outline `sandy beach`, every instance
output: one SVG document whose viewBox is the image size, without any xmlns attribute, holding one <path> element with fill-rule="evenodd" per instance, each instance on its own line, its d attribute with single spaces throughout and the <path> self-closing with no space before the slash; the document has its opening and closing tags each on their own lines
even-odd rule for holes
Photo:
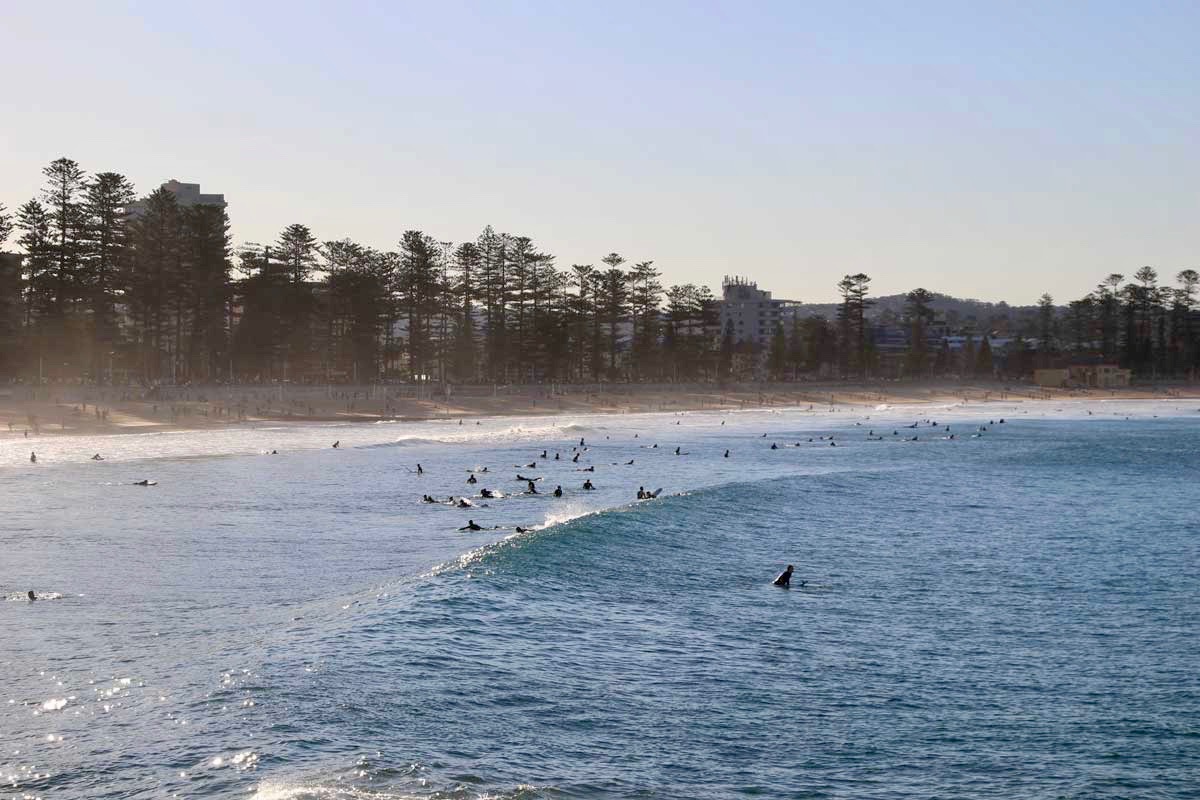
<svg viewBox="0 0 1200 800">
<path fill-rule="evenodd" d="M 384 386 L 368 387 L 321 386 L 171 387 L 148 393 L 122 388 L 64 386 L 0 389 L 0 436 L 117 434 L 224 428 L 266 422 L 306 423 L 400 421 L 530 415 L 669 412 L 817 406 L 871 407 L 889 405 L 1130 399 L 1140 400 L 1200 398 L 1200 385 L 1141 386 L 1118 390 L 1051 390 L 1027 384 L 975 382 L 879 383 L 814 382 L 758 385 L 669 387 L 630 385 L 599 387 L 459 387 L 448 395 L 419 396 L 411 389 Z"/>
</svg>

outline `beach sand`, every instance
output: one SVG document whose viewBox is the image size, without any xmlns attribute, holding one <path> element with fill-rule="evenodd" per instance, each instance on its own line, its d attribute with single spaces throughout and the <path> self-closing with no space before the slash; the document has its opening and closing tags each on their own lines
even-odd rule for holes
<svg viewBox="0 0 1200 800">
<path fill-rule="evenodd" d="M 27 388 L 0 394 L 0 437 L 40 434 L 85 435 L 225 428 L 264 422 L 369 422 L 385 419 L 406 421 L 524 415 L 665 412 L 783 407 L 871 407 L 891 405 L 1121 399 L 1142 400 L 1200 398 L 1200 385 L 1145 386 L 1118 390 L 1049 390 L 1031 385 L 1012 383 L 897 382 L 876 384 L 810 383 L 669 389 L 621 385 L 597 389 L 478 389 L 473 393 L 461 390 L 448 397 L 417 399 L 378 386 L 374 391 L 363 387 L 213 387 L 170 390 L 177 398 L 131 399 L 127 390 L 105 390 L 95 387 L 52 387 L 40 389 L 38 399 L 29 399 Z"/>
</svg>

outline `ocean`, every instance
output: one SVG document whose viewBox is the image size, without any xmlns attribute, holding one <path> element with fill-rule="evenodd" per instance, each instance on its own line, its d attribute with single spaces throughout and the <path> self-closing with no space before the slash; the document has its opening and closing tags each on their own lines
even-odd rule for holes
<svg viewBox="0 0 1200 800">
<path fill-rule="evenodd" d="M 1179 798 L 1200 796 L 1200 401 L 1091 401 L 528 418 L 350 425 L 266 425 L 233 431 L 0 440 L 0 797 L 87 798 L 235 797 L 268 800 L 427 798 Z M 473 509 L 421 502 L 472 494 Z M 789 562 L 796 572 L 789 590 L 771 584 Z M 664 490 L 656 500 L 637 502 L 637 489 Z M 540 478 L 533 496 L 515 475 Z M 459 531 L 472 518 L 484 531 Z"/>
</svg>

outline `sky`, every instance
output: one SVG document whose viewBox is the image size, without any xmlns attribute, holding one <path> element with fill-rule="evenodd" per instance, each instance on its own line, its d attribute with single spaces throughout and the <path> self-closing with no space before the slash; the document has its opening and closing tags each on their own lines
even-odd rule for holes
<svg viewBox="0 0 1200 800">
<path fill-rule="evenodd" d="M 382 249 L 393 249 L 404 230 L 420 229 L 445 242 L 473 239 L 484 226 L 530 238 L 563 269 L 617 252 L 632 262 L 653 260 L 667 283 L 703 282 L 718 291 L 723 275 L 745 275 L 780 298 L 830 302 L 843 274 L 866 272 L 877 295 L 923 287 L 952 295 L 1029 304 L 1046 291 L 1063 303 L 1083 295 L 1106 275 L 1152 265 L 1165 277 L 1199 265 L 1200 4 L 1193 2 L 909 3 L 701 2 L 219 2 L 7 3 L 0 26 L 0 199 L 11 211 L 40 191 L 43 166 L 66 155 L 90 172 L 121 171 L 143 195 L 171 177 L 226 195 L 235 241 L 270 243 L 291 222 L 307 224 L 322 241 L 346 237 Z"/>
</svg>

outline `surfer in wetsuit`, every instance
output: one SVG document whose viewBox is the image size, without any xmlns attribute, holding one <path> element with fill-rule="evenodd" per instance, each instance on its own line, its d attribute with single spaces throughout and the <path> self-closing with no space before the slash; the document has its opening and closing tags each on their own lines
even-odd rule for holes
<svg viewBox="0 0 1200 800">
<path fill-rule="evenodd" d="M 468 520 L 468 524 L 458 529 L 460 531 L 478 531 L 482 530 L 482 527 L 476 524 L 473 520 Z"/>
<path fill-rule="evenodd" d="M 556 488 L 553 494 L 556 498 L 560 498 L 564 495 L 560 484 Z"/>
<path fill-rule="evenodd" d="M 493 491 L 489 489 L 485 488 L 481 490 L 481 497 L 488 499 L 494 499 L 495 496 Z"/>
<path fill-rule="evenodd" d="M 724 458 L 729 458 L 730 456 L 730 450 L 726 449 L 724 453 Z"/>
<path fill-rule="evenodd" d="M 794 569 L 793 565 L 789 564 L 784 572 L 783 572 L 774 580 L 773 585 L 784 588 L 790 588 L 790 582 Z"/>
<path fill-rule="evenodd" d="M 340 440 L 333 442 L 332 448 L 337 449 L 340 447 Z"/>
<path fill-rule="evenodd" d="M 35 452 L 31 452 L 30 458 L 30 462 L 33 463 L 37 463 L 37 459 L 36 454 Z"/>
<path fill-rule="evenodd" d="M 595 488 L 593 484 L 591 483 L 590 479 L 584 481 L 583 488 L 585 490 L 594 490 Z"/>
<path fill-rule="evenodd" d="M 639 487 L 637 494 L 637 500 L 641 500 L 645 499 L 647 494 L 644 489 L 644 487 Z"/>
<path fill-rule="evenodd" d="M 423 474 L 423 469 L 420 463 L 417 463 L 416 468 L 417 466 L 416 472 L 419 476 Z"/>
<path fill-rule="evenodd" d="M 35 593 L 33 590 L 29 590 L 27 593 L 28 600 L 31 602 L 38 600 Z"/>
<path fill-rule="evenodd" d="M 101 461 L 104 460 L 102 456 L 98 453 L 96 453 L 92 458 L 91 460 L 97 461 Z"/>
<path fill-rule="evenodd" d="M 473 485 L 477 483 L 477 480 L 473 474 L 467 479 L 467 483 Z"/>
<path fill-rule="evenodd" d="M 527 482 L 527 493 L 532 494 L 539 494 L 534 483 L 532 480 Z"/>
</svg>

